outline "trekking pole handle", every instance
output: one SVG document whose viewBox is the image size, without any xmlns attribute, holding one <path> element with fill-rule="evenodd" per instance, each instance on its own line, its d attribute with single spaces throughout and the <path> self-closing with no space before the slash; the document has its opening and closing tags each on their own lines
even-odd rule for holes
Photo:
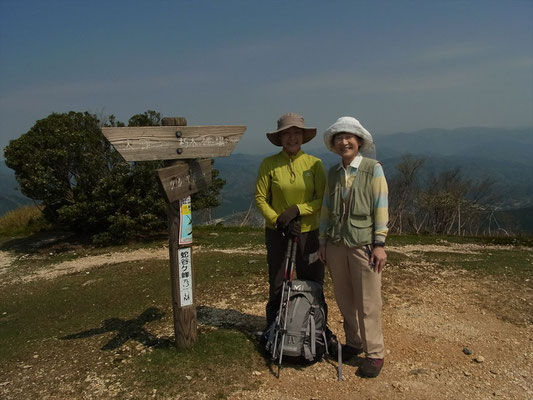
<svg viewBox="0 0 533 400">
<path fill-rule="evenodd" d="M 291 265 L 289 269 L 289 274 L 290 278 L 288 279 L 292 280 L 293 270 L 294 267 L 296 263 L 296 255 L 299 239 L 299 237 L 295 236 L 293 236 L 292 241 L 292 251 L 290 261 L 291 259 Z"/>
<path fill-rule="evenodd" d="M 288 280 L 289 278 L 289 274 L 288 274 L 290 262 L 291 262 L 291 252 L 293 245 L 293 241 L 289 240 L 287 247 L 285 256 L 284 261 L 284 280 Z"/>
</svg>

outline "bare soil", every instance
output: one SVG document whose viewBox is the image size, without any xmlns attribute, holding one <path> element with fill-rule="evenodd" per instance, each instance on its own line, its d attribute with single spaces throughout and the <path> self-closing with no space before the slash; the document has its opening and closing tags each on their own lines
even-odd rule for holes
<svg viewBox="0 0 533 400">
<path fill-rule="evenodd" d="M 527 280 L 522 282 L 445 267 L 422 260 L 415 255 L 421 251 L 454 252 L 468 256 L 496 249 L 503 250 L 502 246 L 461 245 L 431 246 L 388 247 L 388 251 L 404 254 L 403 261 L 387 266 L 383 275 L 383 324 L 387 355 L 382 373 L 376 379 L 363 379 L 354 375 L 363 358 L 343 364 L 343 381 L 337 381 L 337 362 L 329 359 L 304 368 L 283 367 L 279 380 L 271 369 L 249 371 L 257 384 L 252 390 L 232 392 L 229 399 L 434 399 L 533 399 L 533 331 L 532 324 L 533 284 Z M 0 379 L 0 398 L 25 398 L 23 388 L 31 382 L 40 382 L 42 398 L 57 398 L 52 385 L 84 386 L 84 399 L 104 399 L 114 397 L 121 391 L 120 382 L 96 369 L 85 375 L 74 373 L 66 374 L 66 370 L 76 370 L 76 365 L 67 365 L 56 355 L 42 361 L 37 360 L 34 367 L 21 365 Z M 86 257 L 44 267 L 30 274 L 11 274 L 7 272 L 14 259 L 7 253 L 0 254 L 0 281 L 5 285 L 18 281 L 24 282 L 55 278 L 63 274 L 99 267 L 106 264 L 146 258 L 167 258 L 168 249 L 140 250 Z M 263 315 L 264 302 L 241 304 L 238 299 L 209 296 L 201 305 L 237 311 L 235 317 Z M 330 327 L 344 341 L 341 315 L 329 291 Z M 172 336 L 172 326 L 159 326 L 154 334 L 160 336 Z M 259 255 L 257 249 L 241 248 L 232 251 Z M 135 388 L 129 389 L 129 398 L 145 398 L 146 394 L 135 393 Z M 201 324 L 216 326 L 218 321 L 210 321 L 207 314 Z M 127 351 L 144 352 L 143 345 Z M 196 398 L 208 398 L 206 394 L 198 393 Z"/>
</svg>

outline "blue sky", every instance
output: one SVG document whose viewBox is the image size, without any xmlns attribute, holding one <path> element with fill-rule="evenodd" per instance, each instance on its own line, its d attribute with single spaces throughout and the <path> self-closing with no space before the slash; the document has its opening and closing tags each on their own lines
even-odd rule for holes
<svg viewBox="0 0 533 400">
<path fill-rule="evenodd" d="M 308 124 L 323 131 L 341 115 L 355 115 L 371 133 L 382 134 L 431 128 L 454 128 L 467 126 L 512 127 L 533 126 L 533 0 L 467 1 L 265 1 L 118 1 L 55 1 L 0 0 L 0 148 L 24 133 L 38 120 L 53 112 L 88 111 L 99 114 L 114 114 L 125 123 L 131 115 L 153 109 L 165 116 L 186 116 L 190 125 L 247 125 L 248 129 L 235 152 L 263 154 L 274 151 L 264 133 L 274 129 L 280 113 L 293 111 L 303 114 Z"/>
</svg>

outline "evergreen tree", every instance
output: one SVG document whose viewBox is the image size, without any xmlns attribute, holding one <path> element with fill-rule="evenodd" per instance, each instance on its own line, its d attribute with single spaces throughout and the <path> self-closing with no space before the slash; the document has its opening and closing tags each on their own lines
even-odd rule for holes
<svg viewBox="0 0 533 400">
<path fill-rule="evenodd" d="M 101 133 L 101 126 L 125 126 L 111 114 L 103 124 L 93 115 L 87 112 L 70 112 L 61 114 L 54 113 L 36 123 L 29 131 L 10 143 L 4 150 L 6 165 L 14 170 L 22 193 L 40 203 L 47 220 L 57 227 L 91 235 L 94 241 L 100 243 L 119 242 L 167 228 L 166 207 L 153 171 L 163 165 L 160 161 L 126 163 Z M 217 197 L 226 181 L 217 177 L 219 172 L 213 169 L 213 186 L 193 197 L 193 209 L 218 206 Z M 160 113 L 151 110 L 132 116 L 128 122 L 128 126 L 148 126 L 159 125 Z"/>
</svg>

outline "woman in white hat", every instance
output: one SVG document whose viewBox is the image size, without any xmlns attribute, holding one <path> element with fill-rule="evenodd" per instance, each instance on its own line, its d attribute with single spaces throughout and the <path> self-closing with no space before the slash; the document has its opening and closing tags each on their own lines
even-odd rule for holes
<svg viewBox="0 0 533 400">
<path fill-rule="evenodd" d="M 313 139 L 316 134 L 316 128 L 306 127 L 302 116 L 295 113 L 286 113 L 279 118 L 276 131 L 266 134 L 272 144 L 283 148 L 279 153 L 264 159 L 259 169 L 256 186 L 255 197 L 257 206 L 265 219 L 265 237 L 269 275 L 269 298 L 266 308 L 267 329 L 275 320 L 280 304 L 283 279 L 283 261 L 289 238 L 286 231 L 293 235 L 300 235 L 296 260 L 296 273 L 299 279 L 312 280 L 323 284 L 324 274 L 324 266 L 321 260 L 316 257 L 319 247 L 318 232 L 320 211 L 325 184 L 325 171 L 320 159 L 304 153 L 301 149 L 301 145 Z M 309 259 L 309 255 L 315 253 L 315 259 Z"/>
<path fill-rule="evenodd" d="M 382 367 L 385 353 L 381 322 L 381 272 L 386 263 L 385 240 L 388 230 L 388 188 L 381 164 L 373 159 L 362 155 L 368 153 L 374 153 L 374 145 L 372 135 L 354 117 L 341 117 L 324 132 L 324 141 L 327 148 L 341 157 L 341 162 L 331 167 L 328 172 L 320 223 L 320 257 L 327 265 L 332 278 L 335 296 L 344 320 L 346 343 L 343 347 L 343 360 L 347 360 L 361 353 L 366 353 L 366 357 L 356 373 L 363 377 L 377 377 Z"/>
</svg>

